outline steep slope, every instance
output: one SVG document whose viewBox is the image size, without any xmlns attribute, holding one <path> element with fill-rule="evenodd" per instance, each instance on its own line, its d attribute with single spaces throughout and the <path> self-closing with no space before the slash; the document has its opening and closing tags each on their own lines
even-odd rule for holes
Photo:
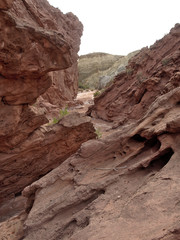
<svg viewBox="0 0 180 240">
<path fill-rule="evenodd" d="M 180 64 L 180 53 L 179 46 L 180 42 L 179 33 L 179 24 L 176 28 L 172 29 L 170 33 L 149 48 L 144 48 L 135 57 L 131 59 L 129 64 L 126 69 L 126 71 L 116 76 L 112 85 L 100 96 L 95 99 L 95 104 L 91 110 L 91 116 L 98 117 L 107 121 L 114 121 L 118 125 L 140 119 L 146 114 L 151 105 L 158 97 L 170 92 L 179 86 L 180 76 L 179 68 Z"/>
<path fill-rule="evenodd" d="M 27 216 L 24 222 L 23 236 L 25 240 L 43 239 L 84 240 L 110 239 L 143 240 L 180 240 L 180 192 L 179 188 L 180 182 L 179 174 L 180 164 L 180 88 L 179 83 L 180 51 L 179 47 L 180 39 L 180 24 L 176 24 L 169 34 L 148 49 L 143 49 L 129 64 L 127 73 L 120 74 L 115 80 L 115 85 L 111 87 L 97 99 L 94 108 L 91 113 L 106 119 L 109 99 L 110 106 L 114 100 L 114 109 L 119 111 L 112 112 L 111 119 L 122 125 L 104 140 L 91 140 L 84 143 L 76 153 L 66 160 L 58 167 L 40 179 L 24 189 L 23 194 L 27 199 L 27 205 L 26 210 Z M 146 80 L 142 77 L 142 91 L 146 86 L 146 92 L 139 99 L 136 91 L 141 89 L 137 83 L 137 74 L 141 70 L 146 76 Z M 125 121 L 120 121 L 122 115 L 126 112 L 129 105 L 129 118 Z M 139 111 L 134 114 L 132 109 L 139 104 Z M 104 102 L 104 115 L 102 108 L 102 98 Z M 122 103 L 118 100 L 127 99 Z"/>
<path fill-rule="evenodd" d="M 138 51 L 134 51 L 126 56 L 114 55 L 103 53 L 93 53 L 85 55 L 80 56 L 78 63 L 79 75 L 79 87 L 85 89 L 101 89 L 105 87 L 111 80 L 113 80 L 114 76 L 121 72 L 125 70 L 126 65 L 128 64 L 129 59 L 135 55 Z"/>
<path fill-rule="evenodd" d="M 57 80 L 62 82 L 59 86 L 61 92 L 65 95 L 73 76 L 65 77 L 73 68 L 76 76 L 77 71 L 77 67 L 78 52 L 82 30 L 82 25 L 77 18 L 71 13 L 65 15 L 59 10 L 54 8 L 45 0 L 15 0 L 13 1 L 3 1 L 0 5 L 1 8 L 6 10 L 0 10 L 0 36 L 1 40 L 0 47 L 0 137 L 0 204 L 8 198 L 13 197 L 21 192 L 23 188 L 51 170 L 78 149 L 82 142 L 95 137 L 93 126 L 86 117 L 81 118 L 79 115 L 67 116 L 67 124 L 62 121 L 55 125 L 44 127 L 40 127 L 48 122 L 43 113 L 39 113 L 32 105 L 40 95 L 46 92 L 54 80 L 54 76 L 58 74 L 50 72 L 63 70 L 63 79 Z M 70 89 L 68 94 L 72 91 L 72 97 L 75 91 Z M 77 85 L 77 79 L 75 79 L 75 85 Z"/>
</svg>

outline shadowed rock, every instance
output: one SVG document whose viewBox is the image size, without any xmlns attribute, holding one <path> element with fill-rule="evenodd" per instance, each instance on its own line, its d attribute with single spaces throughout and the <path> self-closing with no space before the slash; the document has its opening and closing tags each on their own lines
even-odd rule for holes
<svg viewBox="0 0 180 240">
<path fill-rule="evenodd" d="M 42 112 L 37 109 L 32 105 L 38 97 L 47 91 L 56 76 L 56 80 L 59 84 L 55 83 L 59 95 L 56 96 L 52 90 L 53 97 L 60 101 L 64 98 L 71 100 L 77 91 L 77 79 L 72 77 L 77 75 L 77 63 L 80 40 L 82 32 L 82 25 L 77 18 L 71 13 L 64 15 L 60 10 L 53 7 L 45 0 L 36 1 L 34 0 L 15 0 L 13 1 L 2 1 L 0 4 L 0 36 L 1 40 L 0 47 L 0 147 L 0 183 L 1 189 L 0 200 L 1 202 L 21 192 L 23 188 L 39 178 L 57 166 L 79 148 L 82 142 L 95 137 L 94 129 L 88 118 L 76 114 L 65 117 L 69 125 L 61 120 L 61 123 L 47 126 L 44 126 L 48 121 Z M 65 89 L 69 89 L 67 96 Z M 58 75 L 63 78 L 58 79 Z"/>
</svg>

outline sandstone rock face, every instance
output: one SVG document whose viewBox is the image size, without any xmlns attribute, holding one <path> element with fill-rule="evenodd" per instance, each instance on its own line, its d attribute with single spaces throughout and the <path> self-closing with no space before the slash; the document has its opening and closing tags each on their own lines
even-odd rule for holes
<svg viewBox="0 0 180 240">
<path fill-rule="evenodd" d="M 103 53 L 93 53 L 85 55 L 80 56 L 78 64 L 79 72 L 79 87 L 82 88 L 97 89 L 101 89 L 105 87 L 117 74 L 125 70 L 125 67 L 128 63 L 129 59 L 135 55 L 138 51 L 136 51 L 131 53 L 126 56 L 114 55 Z"/>
<path fill-rule="evenodd" d="M 2 10 L 6 10 L 11 7 L 13 0 L 1 0 L 0 5 L 0 9 Z"/>
<path fill-rule="evenodd" d="M 180 85 L 180 74 L 179 70 L 180 64 L 180 51 L 179 47 L 180 41 L 180 28 L 178 24 L 171 32 L 162 39 L 156 42 L 150 49 L 146 48 L 142 49 L 135 57 L 131 59 L 129 64 L 126 69 L 126 71 L 116 76 L 112 85 L 100 96 L 95 99 L 95 105 L 91 111 L 91 116 L 98 117 L 107 121 L 113 121 L 118 124 L 122 124 L 125 122 L 129 122 L 140 119 L 146 114 L 152 103 L 156 101 L 157 98 L 172 91 Z"/>
<path fill-rule="evenodd" d="M 1 179 L 1 189 L 0 202 L 7 198 L 13 197 L 15 193 L 16 194 L 20 192 L 26 186 L 37 179 L 56 167 L 77 150 L 83 142 L 95 137 L 94 129 L 88 118 L 89 117 L 80 117 L 79 114 L 72 114 L 65 117 L 65 123 L 63 119 L 57 124 L 47 126 L 36 130 L 19 145 L 15 148 L 10 150 L 6 153 L 0 153 L 0 157 L 1 161 L 0 165 L 1 167 L 0 171 Z"/>
<path fill-rule="evenodd" d="M 43 99 L 54 105 L 61 107 L 65 105 L 68 101 L 72 101 L 77 95 L 78 91 L 78 69 L 77 62 L 75 61 L 74 60 L 72 66 L 62 71 L 56 71 L 51 73 L 52 81 L 52 86 L 42 95 Z M 71 44 L 76 54 L 79 50 L 80 40 L 80 38 L 82 34 L 83 27 L 82 25 L 76 17 L 71 13 L 66 13 L 68 19 L 67 24 L 69 28 L 69 32 L 71 32 Z M 77 55 L 76 58 L 77 60 Z"/>
<path fill-rule="evenodd" d="M 82 25 L 77 18 L 71 12 L 65 15 L 59 10 L 54 8 L 45 0 L 36 1 L 34 0 L 8 0 L 0 2 L 0 36 L 1 40 L 0 47 L 0 184 L 1 188 L 0 197 L 0 203 L 8 198 L 20 193 L 23 188 L 51 170 L 58 165 L 78 149 L 82 142 L 95 137 L 94 129 L 88 118 L 77 115 L 67 116 L 68 125 L 61 120 L 61 123 L 44 127 L 40 127 L 48 122 L 44 114 L 39 112 L 32 105 L 40 95 L 46 92 L 53 82 L 60 88 L 60 93 L 54 97 L 58 100 L 61 93 L 62 95 L 59 101 L 65 97 L 67 87 L 68 91 L 67 99 L 72 98 L 77 88 L 77 82 L 74 76 L 77 76 L 77 63 L 80 38 L 82 31 Z M 62 79 L 57 78 L 61 75 Z"/>
<path fill-rule="evenodd" d="M 76 96 L 78 87 L 77 78 L 77 61 L 80 42 L 80 38 L 82 34 L 82 25 L 77 18 L 71 13 L 64 15 L 59 10 L 52 7 L 45 0 L 37 1 L 25 0 L 23 1 L 17 0 L 15 1 L 2 1 L 2 6 L 11 7 L 8 11 L 1 11 L 0 16 L 1 21 L 0 25 L 1 43 L 0 47 L 1 51 L 0 56 L 1 62 L 0 66 L 1 76 L 1 96 L 3 96 L 3 100 L 9 104 L 29 103 L 35 100 L 40 95 L 46 91 L 51 85 L 51 81 L 61 87 L 61 91 L 58 95 L 63 94 L 64 98 L 71 99 Z M 55 74 L 47 75 L 48 72 L 57 70 L 62 70 L 69 67 L 71 69 L 64 72 L 60 71 Z M 58 93 L 57 86 L 54 91 Z M 74 87 L 69 88 L 70 83 Z M 67 88 L 69 92 L 67 96 L 66 95 Z M 4 83 L 8 87 L 4 88 Z M 53 96 L 51 93 L 51 97 L 53 100 Z M 54 90 L 49 90 L 50 92 Z M 71 76 L 72 71 L 73 75 Z"/>
<path fill-rule="evenodd" d="M 120 121 L 120 117 L 126 112 L 129 105 L 129 119 L 121 122 L 121 126 L 117 127 L 113 134 L 102 140 L 90 140 L 84 143 L 76 153 L 67 159 L 58 167 L 40 179 L 24 189 L 23 196 L 27 198 L 27 203 L 26 207 L 27 217 L 24 223 L 24 240 L 42 239 L 85 240 L 109 239 L 144 240 L 180 240 L 180 193 L 179 189 L 180 181 L 179 175 L 180 163 L 180 118 L 179 53 L 180 27 L 178 23 L 169 34 L 148 49 L 143 50 L 130 64 L 127 69 L 131 69 L 131 78 L 128 72 L 117 76 L 114 87 L 110 87 L 105 93 L 96 100 L 96 104 L 90 113 L 108 120 L 115 121 Z M 112 111 L 111 119 L 107 114 L 109 107 L 107 100 L 108 95 L 110 107 L 114 101 L 114 107 L 116 111 Z M 138 78 L 137 74 L 140 70 L 144 72 L 141 76 L 141 88 L 137 84 Z M 138 115 L 134 114 L 132 105 L 136 110 Z M 142 90 L 141 96 L 137 93 Z M 104 109 L 101 101 L 104 101 Z"/>
<path fill-rule="evenodd" d="M 61 108 L 65 105 L 66 105 L 68 101 L 73 101 L 77 94 L 78 90 L 78 71 L 77 62 L 70 67 L 62 71 L 56 71 L 51 73 L 52 79 L 52 85 L 42 96 L 43 100 L 42 98 L 41 102 L 46 101 L 49 103 L 58 107 Z"/>
</svg>

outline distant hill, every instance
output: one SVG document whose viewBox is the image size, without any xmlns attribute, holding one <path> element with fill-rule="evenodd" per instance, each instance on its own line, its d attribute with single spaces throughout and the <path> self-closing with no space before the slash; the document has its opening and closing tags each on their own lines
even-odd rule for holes
<svg viewBox="0 0 180 240">
<path fill-rule="evenodd" d="M 130 53 L 126 56 L 117 55 L 113 55 L 105 53 L 98 52 L 80 56 L 78 65 L 79 71 L 79 88 L 86 89 L 101 89 L 105 87 L 117 74 L 125 70 L 125 68 L 128 63 L 129 59 L 138 53 L 140 51 L 135 51 L 131 53 Z"/>
</svg>

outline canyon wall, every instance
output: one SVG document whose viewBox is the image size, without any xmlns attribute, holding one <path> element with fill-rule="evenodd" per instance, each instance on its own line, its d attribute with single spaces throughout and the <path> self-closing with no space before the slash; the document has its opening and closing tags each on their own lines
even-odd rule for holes
<svg viewBox="0 0 180 240">
<path fill-rule="evenodd" d="M 180 74 L 179 70 L 180 60 L 180 51 L 178 47 L 180 43 L 179 34 L 179 25 L 178 25 L 170 31 L 170 33 L 149 48 L 142 49 L 135 57 L 131 59 L 129 64 L 126 68 L 126 71 L 116 76 L 112 85 L 105 90 L 103 94 L 95 99 L 95 104 L 90 111 L 90 115 L 94 117 L 98 117 L 107 121 L 112 121 L 117 125 L 138 120 L 145 116 L 152 103 L 155 102 L 158 96 L 162 96 L 169 93 L 178 87 L 180 80 L 179 78 Z"/>
<path fill-rule="evenodd" d="M 71 117 L 67 116 L 67 125 L 59 120 L 58 124 L 47 125 L 48 121 L 43 112 L 38 111 L 33 105 L 38 97 L 46 92 L 55 98 L 57 102 L 61 102 L 65 99 L 72 99 L 77 92 L 77 63 L 80 40 L 82 32 L 82 26 L 77 17 L 70 13 L 64 15 L 60 10 L 53 7 L 45 0 L 15 0 L 13 1 L 2 1 L 0 5 L 0 36 L 1 40 L 0 47 L 0 176 L 0 184 L 1 188 L 0 201 L 13 197 L 16 194 L 20 193 L 23 188 L 51 170 L 78 149 L 82 142 L 95 137 L 94 129 L 88 118 L 75 115 Z"/>
<path fill-rule="evenodd" d="M 102 95 L 95 100 L 95 104 L 89 113 L 103 119 L 113 122 L 114 131 L 103 139 L 86 141 L 77 152 L 48 174 L 24 189 L 23 194 L 28 200 L 27 209 L 28 215 L 24 223 L 24 239 L 29 240 L 37 239 L 90 240 L 104 239 L 149 240 L 178 240 L 180 236 L 180 206 L 179 202 L 180 196 L 179 186 L 180 182 L 179 174 L 180 164 L 179 158 L 180 154 L 180 75 L 179 71 L 180 63 L 180 26 L 178 23 L 169 34 L 148 49 L 143 49 L 130 63 L 127 68 L 127 72 L 117 76 L 113 85 L 106 90 Z M 127 118 L 124 120 L 125 113 Z"/>
<path fill-rule="evenodd" d="M 62 86 L 68 85 L 72 76 L 66 77 L 77 63 L 79 38 L 75 41 L 76 29 L 82 30 L 82 26 L 73 14 L 62 14 L 59 10 L 52 7 L 44 0 L 3 0 L 0 4 L 0 35 L 2 40 L 0 45 L 0 182 L 0 238 L 11 240 L 35 240 L 39 239 L 48 240 L 95 240 L 99 239 L 152 240 L 180 240 L 180 193 L 179 189 L 180 183 L 179 173 L 180 165 L 180 55 L 180 24 L 176 24 L 170 33 L 149 48 L 142 49 L 130 62 L 125 71 L 116 76 L 114 82 L 99 97 L 95 98 L 95 103 L 88 112 L 89 117 L 75 113 L 59 118 L 57 124 L 49 124 L 45 116 L 33 106 L 37 98 L 42 97 L 55 81 L 59 70 L 63 76 Z M 105 137 L 101 139 L 95 139 L 94 127 L 91 122 L 93 118 L 113 124 Z M 49 95 L 44 96 L 48 102 L 51 94 L 55 95 L 55 90 L 51 89 Z"/>
</svg>

